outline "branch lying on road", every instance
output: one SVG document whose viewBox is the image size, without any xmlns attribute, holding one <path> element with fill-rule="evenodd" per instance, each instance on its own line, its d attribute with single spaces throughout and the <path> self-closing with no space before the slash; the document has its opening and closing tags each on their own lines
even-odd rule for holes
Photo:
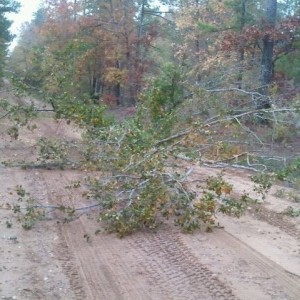
<svg viewBox="0 0 300 300">
<path fill-rule="evenodd" d="M 60 205 L 61 206 L 53 205 L 34 205 L 29 207 L 34 208 L 50 209 L 61 210 L 63 208 L 67 209 L 69 207 L 64 207 Z M 86 210 L 97 207 L 101 206 L 101 204 L 99 202 L 98 204 L 94 204 L 87 206 L 76 208 L 72 208 L 72 210 L 77 211 L 81 211 Z M 13 208 L 11 207 L 0 207 L 1 210 L 10 210 Z M 27 207 L 20 207 L 21 210 L 25 210 L 29 208 Z"/>
<path fill-rule="evenodd" d="M 32 163 L 8 163 L 2 162 L 5 166 L 10 167 L 20 168 L 27 169 L 54 169 L 61 168 L 66 166 L 70 166 L 74 168 L 77 167 L 79 167 L 80 164 L 77 162 L 66 160 L 67 161 L 58 162 Z"/>
<path fill-rule="evenodd" d="M 0 119 L 2 119 L 8 116 L 11 112 L 10 111 L 8 112 L 4 115 L 0 117 Z"/>
<path fill-rule="evenodd" d="M 53 112 L 56 110 L 52 109 L 36 109 L 33 111 L 38 112 Z"/>
</svg>

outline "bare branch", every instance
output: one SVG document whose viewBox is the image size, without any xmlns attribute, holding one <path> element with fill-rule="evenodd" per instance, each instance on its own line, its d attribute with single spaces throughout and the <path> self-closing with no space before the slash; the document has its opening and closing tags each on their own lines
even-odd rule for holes
<svg viewBox="0 0 300 300">
<path fill-rule="evenodd" d="M 0 119 L 2 119 L 8 116 L 11 112 L 12 111 L 8 111 L 7 113 L 0 117 Z"/>
<path fill-rule="evenodd" d="M 249 133 L 255 137 L 258 141 L 259 143 L 263 145 L 263 143 L 256 134 L 256 133 L 252 131 L 249 127 L 247 127 L 240 122 L 239 119 L 234 117 L 234 121 L 235 119 L 236 121 L 241 127 L 245 129 L 245 131 Z"/>
<path fill-rule="evenodd" d="M 181 132 L 169 137 L 159 141 L 158 142 L 153 145 L 156 146 L 157 146 L 161 144 L 177 138 L 184 136 L 190 132 L 192 130 L 190 129 L 186 129 L 185 131 Z"/>
</svg>

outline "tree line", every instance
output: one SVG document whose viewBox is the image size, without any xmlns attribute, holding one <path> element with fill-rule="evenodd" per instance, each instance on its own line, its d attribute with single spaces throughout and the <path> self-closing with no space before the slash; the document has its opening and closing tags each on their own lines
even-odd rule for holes
<svg viewBox="0 0 300 300">
<path fill-rule="evenodd" d="M 299 1 L 295 0 L 280 1 L 272 0 L 233 0 L 221 1 L 217 0 L 205 1 L 198 0 L 158 1 L 141 0 L 137 1 L 111 0 L 96 1 L 92 0 L 49 0 L 43 2 L 32 21 L 23 25 L 22 34 L 10 58 L 10 69 L 25 83 L 44 92 L 55 106 L 54 99 L 67 93 L 69 97 L 80 97 L 83 102 L 91 101 L 102 104 L 129 106 L 135 105 L 151 79 L 155 78 L 173 65 L 173 74 L 169 74 L 171 81 L 176 79 L 176 71 L 180 72 L 182 88 L 185 96 L 193 94 L 201 89 L 213 90 L 234 88 L 256 92 L 262 96 L 252 98 L 252 106 L 258 109 L 271 107 L 269 96 L 271 86 L 278 82 L 277 86 L 283 88 L 283 81 L 294 80 L 295 85 L 299 80 L 299 23 Z M 15 1 L 4 1 L 3 7 L 15 11 L 18 7 Z M 5 47 L 11 38 L 7 30 L 4 45 Z M 171 95 L 171 100 L 175 106 L 177 100 Z"/>
</svg>

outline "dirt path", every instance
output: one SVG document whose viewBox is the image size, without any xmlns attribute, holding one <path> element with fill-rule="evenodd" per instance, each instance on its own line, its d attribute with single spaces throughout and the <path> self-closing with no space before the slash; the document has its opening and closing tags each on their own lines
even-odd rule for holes
<svg viewBox="0 0 300 300">
<path fill-rule="evenodd" d="M 121 240 L 112 235 L 101 233 L 94 235 L 100 226 L 97 222 L 97 209 L 84 212 L 74 221 L 65 224 L 62 216 L 55 212 L 48 211 L 49 220 L 37 223 L 31 231 L 24 231 L 16 220 L 11 210 L 11 203 L 17 198 L 14 192 L 15 186 L 20 184 L 36 199 L 43 205 L 61 205 L 81 207 L 89 204 L 83 198 L 84 186 L 77 189 L 66 189 L 72 182 L 81 180 L 88 175 L 85 171 L 59 170 L 24 170 L 14 167 L 5 167 L 1 165 L 0 173 L 0 299 L 60 299 L 64 300 L 83 299 L 179 299 L 225 299 L 263 299 L 300 299 L 300 217 L 293 219 L 277 214 L 292 203 L 287 199 L 276 198 L 274 195 L 279 187 L 274 187 L 270 195 L 260 211 L 253 209 L 244 217 L 237 219 L 219 216 L 219 221 L 226 228 L 216 230 L 212 233 L 196 233 L 192 235 L 185 235 L 167 224 L 156 233 L 139 233 Z M 77 140 L 81 134 L 65 123 L 58 123 L 45 118 L 37 121 L 38 130 L 32 133 L 25 131 L 20 134 L 20 140 L 13 142 L 2 132 L 0 136 L 1 161 L 9 159 L 17 161 L 30 160 L 36 157 L 35 141 L 40 137 L 58 137 L 67 140 Z M 249 186 L 248 173 L 227 170 L 228 180 L 237 183 L 241 192 Z M 191 175 L 197 178 L 216 173 L 212 169 L 196 167 Z"/>
</svg>

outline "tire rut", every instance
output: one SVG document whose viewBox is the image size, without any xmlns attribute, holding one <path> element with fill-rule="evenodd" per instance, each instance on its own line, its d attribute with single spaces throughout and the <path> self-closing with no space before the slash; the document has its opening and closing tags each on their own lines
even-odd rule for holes
<svg viewBox="0 0 300 300">
<path fill-rule="evenodd" d="M 205 265 L 201 264 L 198 260 L 184 244 L 180 241 L 179 234 L 169 230 L 150 234 L 138 234 L 129 240 L 133 248 L 137 249 L 140 255 L 137 258 L 139 262 L 148 272 L 154 285 L 161 291 L 161 299 L 225 299 L 223 300 L 237 299 L 229 288 L 214 275 Z"/>
<path fill-rule="evenodd" d="M 70 283 L 78 299 L 170 299 L 174 300 L 193 299 L 201 300 L 218 299 L 230 300 L 237 299 L 229 287 L 222 282 L 204 265 L 200 261 L 180 239 L 180 234 L 173 230 L 163 230 L 156 233 L 139 233 L 121 240 L 112 236 L 102 235 L 92 238 L 92 242 L 88 242 L 82 237 L 90 231 L 87 218 L 83 216 L 70 223 L 61 225 L 61 244 L 57 253 L 61 258 L 66 275 L 70 278 Z M 80 193 L 75 194 L 63 188 L 69 183 L 68 172 L 60 172 L 59 187 L 57 183 L 59 172 L 52 172 L 52 177 L 47 170 L 47 182 L 45 188 L 50 190 L 51 186 L 56 186 L 56 193 L 59 197 L 60 204 L 67 206 L 77 206 L 80 200 Z"/>
<path fill-rule="evenodd" d="M 70 253 L 68 245 L 63 235 L 61 225 L 60 228 L 60 237 L 63 237 L 62 238 L 56 251 L 56 255 L 59 259 L 61 262 L 62 267 L 66 276 L 68 277 L 70 284 L 70 285 L 75 296 L 75 299 L 81 300 L 82 299 L 87 299 L 87 296 L 84 288 L 82 284 L 82 279 L 79 272 L 78 268 L 75 263 L 74 265 L 75 257 Z"/>
<path fill-rule="evenodd" d="M 60 258 L 64 272 L 68 278 L 76 299 L 153 299 L 157 300 L 166 299 L 182 300 L 187 299 L 208 300 L 221 299 L 225 300 L 238 299 L 232 291 L 227 283 L 221 281 L 205 264 L 201 263 L 201 258 L 189 248 L 177 231 L 166 226 L 157 233 L 139 233 L 121 240 L 102 234 L 96 237 L 92 237 L 89 243 L 83 237 L 92 230 L 90 225 L 92 221 L 88 221 L 86 216 L 82 216 L 71 223 L 59 225 L 60 242 L 56 254 Z M 297 299 L 300 293 L 298 286 L 299 281 L 291 276 L 283 269 L 226 232 L 219 235 L 216 244 L 229 243 L 239 250 L 239 255 L 256 267 L 266 273 L 287 292 L 291 299 Z M 47 198 L 56 197 L 60 205 L 71 206 L 77 206 L 82 203 L 81 194 L 64 188 L 75 178 L 73 172 L 63 171 L 42 171 L 32 179 L 39 182 L 39 189 L 48 192 Z M 290 223 L 278 218 L 276 212 L 271 215 L 262 210 L 255 215 L 272 225 L 284 229 L 286 233 L 295 237 L 299 233 Z M 51 194 L 53 189 L 55 186 L 55 195 Z"/>
<path fill-rule="evenodd" d="M 258 220 L 261 221 L 265 222 L 271 225 L 280 229 L 284 232 L 293 237 L 299 240 L 300 240 L 300 232 L 295 225 L 286 220 L 282 214 L 272 211 L 264 207 L 261 206 L 256 209 L 253 209 L 254 212 L 251 215 Z"/>
<path fill-rule="evenodd" d="M 60 239 L 57 247 L 55 250 L 55 255 L 61 263 L 61 265 L 65 274 L 69 280 L 69 282 L 75 297 L 75 299 L 81 300 L 82 299 L 86 299 L 86 294 L 84 288 L 81 284 L 82 280 L 77 267 L 74 263 L 75 259 L 70 251 L 66 240 L 63 233 L 63 226 L 59 224 L 58 228 L 59 232 L 58 232 Z M 41 173 L 35 173 L 32 180 L 39 183 L 38 189 L 42 191 L 47 192 L 47 199 L 51 199 L 50 191 L 54 187 L 50 185 L 48 180 L 45 179 L 43 170 Z M 36 175 L 39 174 L 38 178 L 33 178 L 38 176 Z"/>
<path fill-rule="evenodd" d="M 241 258 L 257 268 L 267 275 L 270 279 L 272 278 L 277 286 L 282 288 L 280 289 L 285 292 L 289 298 L 286 297 L 285 299 L 300 299 L 300 281 L 299 277 L 293 275 L 288 273 L 285 269 L 271 260 L 261 254 L 240 240 L 224 230 L 219 230 L 213 235 L 211 235 L 211 239 L 214 244 L 221 248 L 226 244 L 229 244 L 231 248 L 238 249 L 237 257 Z"/>
<path fill-rule="evenodd" d="M 86 215 L 82 215 L 71 222 L 60 226 L 61 239 L 62 241 L 61 250 L 58 254 L 65 260 L 64 267 L 65 273 L 70 279 L 72 288 L 76 291 L 77 299 L 131 299 L 152 299 L 149 294 L 147 289 L 144 289 L 143 284 L 139 279 L 135 280 L 134 276 L 138 277 L 140 272 L 133 273 L 132 269 L 138 269 L 130 254 L 126 254 L 122 252 L 126 247 L 126 240 L 119 240 L 115 237 L 106 235 L 100 235 L 96 237 L 90 233 L 92 229 L 94 233 L 97 225 L 96 221 L 88 219 Z M 51 186 L 56 185 L 56 198 L 59 194 L 59 200 L 61 205 L 74 207 L 82 204 L 81 193 L 73 193 L 64 187 L 69 183 L 72 172 L 57 172 L 52 172 L 53 176 L 49 176 L 49 171 L 47 172 L 48 184 Z M 85 237 L 87 234 L 93 237 L 88 241 Z M 59 182 L 59 186 L 57 183 L 58 178 L 57 173 L 60 173 Z M 128 249 L 127 253 L 134 252 L 134 249 Z"/>
</svg>

